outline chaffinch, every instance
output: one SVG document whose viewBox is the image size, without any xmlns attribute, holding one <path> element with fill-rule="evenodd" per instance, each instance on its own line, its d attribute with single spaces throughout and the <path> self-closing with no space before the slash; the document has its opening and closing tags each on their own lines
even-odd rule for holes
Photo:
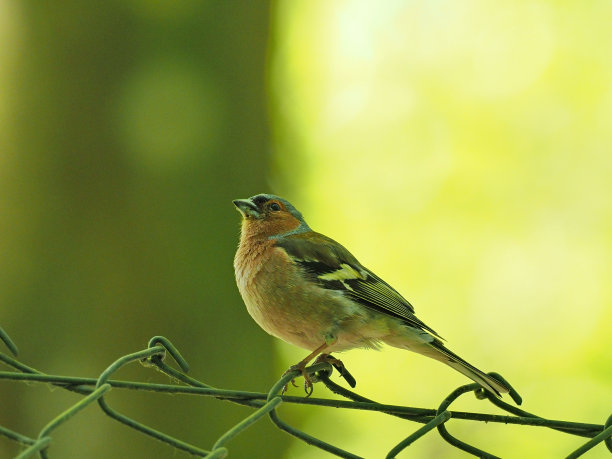
<svg viewBox="0 0 612 459">
<path fill-rule="evenodd" d="M 379 348 L 382 343 L 419 353 L 444 363 L 468 377 L 496 396 L 510 391 L 504 384 L 476 368 L 446 348 L 439 334 L 415 316 L 414 307 L 392 287 L 365 267 L 344 247 L 330 238 L 311 230 L 299 211 L 285 199 L 269 194 L 259 194 L 250 198 L 234 200 L 234 204 L 242 215 L 242 222 L 240 242 L 234 261 L 237 285 L 250 315 L 267 333 L 312 352 L 289 370 L 300 369 L 305 379 L 305 388 L 308 395 L 312 394 L 312 383 L 304 369 L 311 360 L 328 361 L 342 368 L 341 362 L 331 357 L 329 353 L 357 348 Z"/>
</svg>

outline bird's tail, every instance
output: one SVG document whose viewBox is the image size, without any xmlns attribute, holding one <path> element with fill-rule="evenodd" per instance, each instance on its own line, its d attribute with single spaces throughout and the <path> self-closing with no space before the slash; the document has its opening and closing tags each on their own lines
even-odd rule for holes
<svg viewBox="0 0 612 459">
<path fill-rule="evenodd" d="M 474 381 L 490 392 L 500 398 L 501 393 L 508 393 L 510 389 L 501 382 L 491 376 L 486 374 L 470 364 L 448 349 L 444 345 L 440 340 L 436 339 L 429 344 L 433 353 L 428 352 L 427 355 L 446 364 L 452 368 L 458 371 Z"/>
</svg>

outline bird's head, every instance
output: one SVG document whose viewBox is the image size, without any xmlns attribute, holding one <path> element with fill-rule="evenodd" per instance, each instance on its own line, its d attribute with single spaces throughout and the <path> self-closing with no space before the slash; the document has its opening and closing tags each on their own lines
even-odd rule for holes
<svg viewBox="0 0 612 459">
<path fill-rule="evenodd" d="M 259 194 L 246 199 L 239 199 L 232 201 L 242 216 L 242 228 L 243 234 L 248 234 L 272 238 L 283 235 L 310 231 L 310 229 L 304 220 L 301 213 L 290 203 L 286 200 L 277 196 L 269 194 Z"/>
</svg>

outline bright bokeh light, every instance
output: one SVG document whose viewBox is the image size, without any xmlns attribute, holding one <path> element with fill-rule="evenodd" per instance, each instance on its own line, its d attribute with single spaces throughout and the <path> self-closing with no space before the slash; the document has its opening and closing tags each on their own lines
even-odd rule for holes
<svg viewBox="0 0 612 459">
<path fill-rule="evenodd" d="M 287 192 L 303 212 L 312 227 L 344 243 L 363 263 L 411 299 L 419 316 L 448 340 L 448 346 L 484 371 L 498 371 L 507 377 L 525 398 L 524 409 L 553 418 L 602 424 L 609 415 L 612 390 L 611 278 L 612 274 L 612 153 L 612 36 L 608 30 L 612 4 L 580 2 L 392 1 L 374 3 L 365 1 L 280 1 L 275 19 L 276 35 L 271 72 L 280 170 L 293 185 Z M 402 351 L 387 349 L 380 353 L 353 350 L 342 358 L 358 380 L 357 391 L 378 401 L 424 407 L 435 407 L 453 388 L 469 381 L 439 363 Z M 324 410 L 303 421 L 306 431 L 365 457 L 378 457 L 418 427 L 374 414 Z M 454 423 L 451 429 L 484 449 L 510 457 L 561 457 L 580 445 L 580 439 L 538 429 Z M 410 457 L 465 457 L 444 444 L 435 434 L 410 446 Z M 316 458 L 322 453 L 297 442 L 287 457 Z M 280 343 L 283 367 L 301 358 L 304 353 Z M 484 409 L 480 401 L 459 402 L 457 409 Z M 604 457 L 601 446 L 589 457 Z"/>
</svg>

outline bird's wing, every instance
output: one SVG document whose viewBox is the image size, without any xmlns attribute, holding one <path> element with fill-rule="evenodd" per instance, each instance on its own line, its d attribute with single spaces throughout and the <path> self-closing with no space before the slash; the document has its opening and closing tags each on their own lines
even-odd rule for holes
<svg viewBox="0 0 612 459">
<path fill-rule="evenodd" d="M 383 280 L 359 263 L 357 259 L 345 248 L 330 238 L 318 233 L 310 232 L 295 234 L 276 240 L 276 246 L 283 248 L 286 252 L 305 272 L 310 279 L 317 282 L 323 288 L 342 292 L 345 296 L 367 307 L 404 321 L 410 326 L 430 332 L 437 337 L 441 338 L 436 332 L 416 317 L 413 306 L 393 288 Z"/>
</svg>

